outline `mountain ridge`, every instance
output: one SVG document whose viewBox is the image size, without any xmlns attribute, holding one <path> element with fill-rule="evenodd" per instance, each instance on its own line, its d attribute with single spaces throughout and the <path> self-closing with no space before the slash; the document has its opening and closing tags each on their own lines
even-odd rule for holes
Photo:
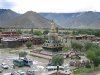
<svg viewBox="0 0 100 75">
<path fill-rule="evenodd" d="M 10 27 L 23 28 L 50 28 L 51 26 L 51 20 L 50 20 L 46 18 L 45 18 L 37 13 L 32 11 L 29 11 L 25 13 L 12 19 L 10 19 L 10 20 L 5 22 L 1 24 L 1 26 L 6 27 Z M 57 26 L 57 24 L 54 25 Z"/>
<path fill-rule="evenodd" d="M 100 19 L 100 12 L 86 11 L 83 12 L 71 13 L 64 13 L 62 17 L 62 15 L 60 16 L 59 14 L 59 19 L 58 19 L 53 16 L 53 18 L 52 16 L 53 15 L 56 13 L 50 13 L 51 16 L 50 17 L 47 16 L 50 14 L 48 14 L 45 16 L 44 16 L 42 12 L 42 15 L 41 13 L 39 14 L 43 16 L 49 19 L 51 19 L 51 18 L 52 17 L 53 20 L 54 19 L 57 24 L 63 26 L 61 27 L 72 28 L 88 28 L 86 27 L 91 28 L 98 28 L 99 27 L 100 29 L 99 21 L 95 21 Z M 67 16 L 65 19 L 64 17 L 67 15 Z"/>
<path fill-rule="evenodd" d="M 20 15 L 20 14 L 17 13 L 9 9 L 0 9 L 0 23 L 2 23 L 14 18 Z"/>
<path fill-rule="evenodd" d="M 26 13 L 22 14 L 17 13 L 9 9 L 0 9 L 0 26 L 3 27 L 14 27 L 29 28 L 50 28 L 51 24 L 51 22 L 50 24 L 51 20 L 54 20 L 56 27 L 72 28 L 100 28 L 100 12 L 86 11 L 82 12 L 70 13 L 47 13 L 47 12 L 45 13 L 41 12 L 43 13 L 39 13 L 31 11 L 27 11 Z"/>
</svg>

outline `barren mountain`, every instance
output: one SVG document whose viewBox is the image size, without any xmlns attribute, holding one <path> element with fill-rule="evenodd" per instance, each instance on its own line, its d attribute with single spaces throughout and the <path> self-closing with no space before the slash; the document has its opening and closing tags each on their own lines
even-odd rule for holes
<svg viewBox="0 0 100 75">
<path fill-rule="evenodd" d="M 87 11 L 85 12 L 71 13 L 38 13 L 41 15 L 49 19 L 54 19 L 55 22 L 59 25 L 63 27 L 70 28 L 68 27 L 75 28 L 100 28 L 100 12 L 97 12 Z"/>
<path fill-rule="evenodd" d="M 39 13 L 39 14 L 48 19 L 52 20 L 53 19 L 57 24 L 61 26 L 67 19 L 74 15 L 75 16 L 79 14 L 80 13 Z"/>
<path fill-rule="evenodd" d="M 9 9 L 0 9 L 0 26 L 3 27 L 11 27 L 26 28 L 50 28 L 51 24 L 51 20 L 54 20 L 56 24 L 56 26 L 59 25 L 60 27 L 64 27 L 69 28 L 69 27 L 74 28 L 100 28 L 100 12 L 95 12 L 89 11 L 85 12 L 69 13 L 38 13 L 31 11 L 29 11 L 24 14 L 19 14 Z"/>
<path fill-rule="evenodd" d="M 2 24 L 1 26 L 6 27 L 12 27 L 25 28 L 50 28 L 51 26 L 51 20 L 45 18 L 41 16 L 37 13 L 32 11 L 30 11 L 26 12 L 26 13 L 12 19 Z M 57 26 L 57 25 L 56 24 L 56 26 Z"/>
<path fill-rule="evenodd" d="M 9 9 L 0 9 L 0 24 L 14 18 L 15 17 L 19 16 L 20 14 L 17 13 Z"/>
<path fill-rule="evenodd" d="M 99 28 L 100 30 L 100 17 L 96 19 L 87 26 L 89 28 Z"/>
<path fill-rule="evenodd" d="M 91 27 L 92 23 L 96 20 L 100 18 L 100 15 L 94 12 L 90 11 L 86 12 L 83 12 L 76 16 L 73 16 L 67 19 L 63 24 L 63 26 L 68 27 L 80 27 L 78 28 L 83 27 L 85 28 L 86 27 Z M 99 23 L 97 22 L 93 25 L 95 26 Z"/>
</svg>

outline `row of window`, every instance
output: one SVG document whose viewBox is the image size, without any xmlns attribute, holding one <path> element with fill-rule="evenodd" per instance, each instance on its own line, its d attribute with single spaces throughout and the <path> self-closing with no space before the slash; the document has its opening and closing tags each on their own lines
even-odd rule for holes
<svg viewBox="0 0 100 75">
<path fill-rule="evenodd" d="M 56 45 L 51 45 L 54 46 L 61 46 L 61 44 L 54 44 Z M 43 44 L 46 46 L 50 46 L 50 44 L 45 44 L 47 43 Z"/>
<path fill-rule="evenodd" d="M 46 41 L 46 43 L 51 43 L 49 42 L 55 43 L 59 43 L 59 41 Z"/>
</svg>

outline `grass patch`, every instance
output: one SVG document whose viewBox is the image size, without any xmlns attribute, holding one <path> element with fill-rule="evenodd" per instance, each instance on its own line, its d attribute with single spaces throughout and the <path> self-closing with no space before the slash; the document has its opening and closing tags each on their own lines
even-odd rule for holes
<svg viewBox="0 0 100 75">
<path fill-rule="evenodd" d="M 15 46 L 17 47 L 13 47 L 10 49 L 15 49 L 17 50 L 21 47 L 19 46 Z"/>
<path fill-rule="evenodd" d="M 68 51 L 69 48 L 67 47 L 63 47 L 62 50 L 64 51 Z"/>
<path fill-rule="evenodd" d="M 2 45 L 0 45 L 0 49 L 6 48 Z"/>
<path fill-rule="evenodd" d="M 99 67 L 95 67 L 95 71 L 93 65 L 94 64 L 91 64 L 91 68 L 81 67 L 73 69 L 75 71 L 75 75 L 78 75 L 76 74 L 81 75 L 81 74 L 84 75 L 90 75 L 97 72 L 100 72 L 100 65 Z"/>
<path fill-rule="evenodd" d="M 91 65 L 91 68 L 87 68 L 84 66 L 73 69 L 75 70 L 75 74 L 84 73 L 91 73 L 92 72 L 94 67 L 93 68 L 93 64 L 89 64 Z"/>
<path fill-rule="evenodd" d="M 75 69 L 74 69 L 76 74 L 81 73 L 83 73 L 87 71 L 89 69 L 84 67 L 80 67 Z"/>
</svg>

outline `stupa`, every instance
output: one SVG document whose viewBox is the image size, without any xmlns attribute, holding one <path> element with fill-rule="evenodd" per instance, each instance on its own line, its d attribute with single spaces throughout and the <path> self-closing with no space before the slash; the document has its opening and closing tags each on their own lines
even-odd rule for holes
<svg viewBox="0 0 100 75">
<path fill-rule="evenodd" d="M 48 34 L 48 40 L 46 40 L 42 47 L 45 51 L 54 52 L 61 52 L 62 51 L 62 47 L 63 47 L 58 39 L 58 35 L 55 30 L 54 23 L 54 21 L 52 21 L 51 24 L 51 28 Z"/>
</svg>

